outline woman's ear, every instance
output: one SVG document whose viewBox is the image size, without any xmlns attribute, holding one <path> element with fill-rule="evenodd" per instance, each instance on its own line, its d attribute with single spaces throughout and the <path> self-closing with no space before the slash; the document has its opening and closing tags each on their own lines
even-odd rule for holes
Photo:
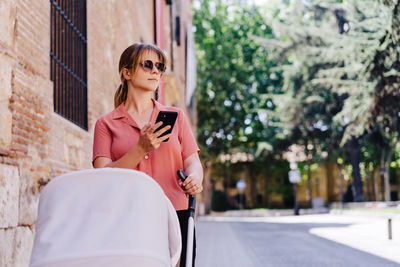
<svg viewBox="0 0 400 267">
<path fill-rule="evenodd" d="M 131 80 L 132 78 L 132 74 L 131 70 L 127 69 L 128 68 L 123 68 L 123 69 L 122 73 L 125 80 Z"/>
</svg>

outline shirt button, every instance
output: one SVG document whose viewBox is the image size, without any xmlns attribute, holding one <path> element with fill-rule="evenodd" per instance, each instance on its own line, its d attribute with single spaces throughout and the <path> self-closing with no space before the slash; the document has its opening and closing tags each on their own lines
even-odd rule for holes
<svg viewBox="0 0 400 267">
<path fill-rule="evenodd" d="M 149 158 L 148 155 L 144 155 L 146 156 L 143 158 L 148 159 Z"/>
</svg>

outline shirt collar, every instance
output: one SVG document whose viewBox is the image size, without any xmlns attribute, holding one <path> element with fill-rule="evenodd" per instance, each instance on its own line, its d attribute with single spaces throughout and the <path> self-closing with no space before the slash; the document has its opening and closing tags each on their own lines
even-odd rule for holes
<svg viewBox="0 0 400 267">
<path fill-rule="evenodd" d="M 154 106 L 156 109 L 157 112 L 158 110 L 157 115 L 158 113 L 158 112 L 165 109 L 166 107 L 164 105 L 152 98 L 153 104 L 154 102 Z"/>
<path fill-rule="evenodd" d="M 120 104 L 113 112 L 113 119 L 119 119 L 125 117 L 126 117 L 127 113 L 124 107 L 124 102 Z"/>
<path fill-rule="evenodd" d="M 124 122 L 137 128 L 139 128 L 137 124 L 134 120 L 125 109 L 124 105 L 125 103 L 126 102 L 122 102 L 113 112 L 113 119 L 120 119 Z M 166 107 L 154 99 L 150 99 L 153 101 L 154 107 L 150 120 L 151 123 L 155 123 L 156 117 L 158 114 L 160 110 L 164 110 L 165 108 Z"/>
</svg>

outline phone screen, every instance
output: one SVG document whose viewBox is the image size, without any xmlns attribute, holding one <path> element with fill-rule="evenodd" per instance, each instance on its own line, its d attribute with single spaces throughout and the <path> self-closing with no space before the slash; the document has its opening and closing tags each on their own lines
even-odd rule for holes
<svg viewBox="0 0 400 267">
<path fill-rule="evenodd" d="M 155 130 L 155 132 L 170 124 L 171 128 L 158 137 L 160 137 L 164 136 L 172 132 L 173 127 L 175 123 L 178 113 L 174 111 L 160 111 L 157 117 L 156 122 L 162 121 L 163 123 L 160 127 Z M 169 138 L 163 141 L 164 142 L 165 142 L 169 140 Z"/>
</svg>

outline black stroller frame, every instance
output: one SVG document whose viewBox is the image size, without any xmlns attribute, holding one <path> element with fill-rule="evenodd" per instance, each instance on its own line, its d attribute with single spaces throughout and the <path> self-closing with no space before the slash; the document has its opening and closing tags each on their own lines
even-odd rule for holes
<svg viewBox="0 0 400 267">
<path fill-rule="evenodd" d="M 186 258 L 185 267 L 192 267 L 193 259 L 193 253 L 194 231 L 194 221 L 196 202 L 196 197 L 192 195 L 189 195 L 189 203 L 188 208 L 189 214 L 188 223 L 187 242 L 186 244 L 182 244 L 182 246 L 186 246 Z M 184 182 L 188 176 L 187 175 L 183 170 L 179 170 L 178 169 L 177 174 L 181 181 Z"/>
</svg>

